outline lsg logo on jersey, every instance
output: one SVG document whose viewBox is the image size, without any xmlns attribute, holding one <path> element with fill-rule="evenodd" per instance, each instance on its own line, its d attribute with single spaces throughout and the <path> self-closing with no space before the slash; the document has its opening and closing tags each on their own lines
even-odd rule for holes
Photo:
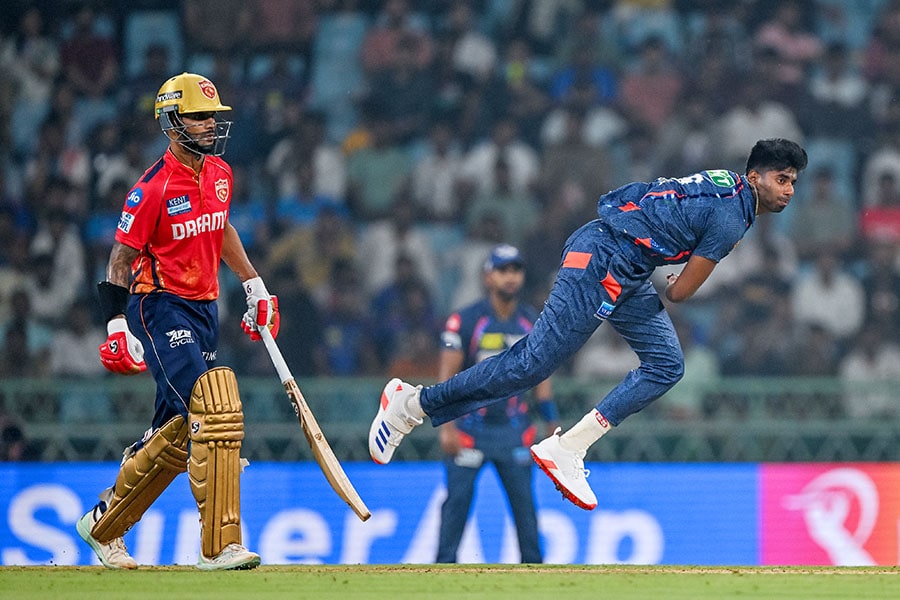
<svg viewBox="0 0 900 600">
<path fill-rule="evenodd" d="M 188 344 L 193 344 L 194 342 L 191 331 L 189 330 L 179 329 L 181 330 L 174 330 L 166 332 L 166 334 L 169 340 L 169 348 L 175 348 L 181 345 Z"/>
</svg>

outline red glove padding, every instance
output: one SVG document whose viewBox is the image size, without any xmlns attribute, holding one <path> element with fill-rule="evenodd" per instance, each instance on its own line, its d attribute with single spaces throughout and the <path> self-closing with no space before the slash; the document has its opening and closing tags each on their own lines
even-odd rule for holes
<svg viewBox="0 0 900 600">
<path fill-rule="evenodd" d="M 257 300 L 255 314 L 257 319 L 253 320 L 247 313 L 241 323 L 243 331 L 248 335 L 252 341 L 260 341 L 259 327 L 268 327 L 273 339 L 277 338 L 277 336 L 280 326 L 280 313 L 278 309 L 278 300 L 276 295 L 271 295 L 268 300 L 263 299 Z"/>
<path fill-rule="evenodd" d="M 105 368 L 111 372 L 128 375 L 138 374 L 146 370 L 147 366 L 143 359 L 144 351 L 141 342 L 130 333 L 125 318 L 118 317 L 110 320 L 107 326 L 108 332 L 108 340 L 99 347 L 100 358 Z"/>
</svg>

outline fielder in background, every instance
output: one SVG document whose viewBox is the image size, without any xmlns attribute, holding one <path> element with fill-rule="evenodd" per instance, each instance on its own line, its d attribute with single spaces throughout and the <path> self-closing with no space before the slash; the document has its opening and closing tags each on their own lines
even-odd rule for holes
<svg viewBox="0 0 900 600">
<path fill-rule="evenodd" d="M 108 263 L 107 280 L 98 284 L 99 298 L 110 337 L 99 349 L 102 362 L 112 372 L 130 375 L 149 369 L 157 385 L 154 416 L 150 428 L 139 441 L 126 448 L 115 484 L 100 495 L 100 501 L 77 522 L 77 530 L 107 568 L 137 568 L 121 538 L 180 473 L 187 471 L 201 519 L 201 544 L 198 568 L 208 570 L 255 568 L 261 558 L 241 544 L 240 499 L 241 442 L 244 436 L 242 407 L 233 370 L 215 366 L 218 338 L 218 273 L 221 260 L 242 280 L 248 307 L 241 326 L 252 338 L 259 339 L 259 328 L 268 327 L 276 335 L 279 321 L 276 296 L 270 296 L 228 218 L 234 184 L 231 167 L 221 159 L 232 122 L 216 119 L 216 114 L 232 109 L 222 104 L 215 85 L 203 76 L 184 72 L 166 81 L 158 92 L 154 113 L 170 143 L 164 155 L 150 167 L 127 195 Z"/>
<path fill-rule="evenodd" d="M 454 563 L 470 511 L 478 475 L 485 462 L 493 463 L 508 499 L 516 529 L 522 563 L 542 563 L 533 490 L 533 467 L 529 449 L 535 438 L 536 426 L 530 421 L 528 404 L 522 395 L 514 395 L 499 402 L 488 405 L 441 426 L 438 434 L 445 457 L 447 497 L 442 507 L 437 563 Z M 539 314 L 534 309 L 519 302 L 518 295 L 525 280 L 525 265 L 517 248 L 507 244 L 495 246 L 485 263 L 484 281 L 487 292 L 486 297 L 454 313 L 447 319 L 442 338 L 443 349 L 440 356 L 439 379 L 444 381 L 462 370 L 509 348 L 531 330 Z M 537 411 L 553 432 L 558 420 L 558 412 L 552 396 L 552 386 L 549 379 L 536 384 L 535 391 Z"/>
<path fill-rule="evenodd" d="M 587 482 L 583 459 L 589 447 L 612 428 L 661 396 L 682 378 L 685 360 L 672 322 L 649 278 L 656 267 L 685 264 L 681 272 L 667 275 L 666 299 L 678 303 L 691 297 L 723 258 L 728 255 L 762 213 L 781 213 L 791 200 L 798 175 L 807 165 L 807 153 L 797 143 L 783 139 L 759 140 L 750 151 L 744 176 L 727 170 L 707 170 L 685 177 L 627 184 L 600 197 L 597 218 L 577 229 L 564 244 L 560 269 L 546 304 L 532 331 L 509 350 L 478 363 L 443 382 L 424 388 L 393 379 L 386 385 L 369 436 L 370 455 L 377 463 L 386 464 L 403 438 L 428 415 L 435 426 L 529 389 L 548 377 L 587 341 L 598 326 L 607 320 L 637 354 L 641 363 L 572 428 L 560 435 L 559 431 L 531 448 L 532 457 L 568 500 L 587 510 L 595 508 L 598 500 Z"/>
</svg>

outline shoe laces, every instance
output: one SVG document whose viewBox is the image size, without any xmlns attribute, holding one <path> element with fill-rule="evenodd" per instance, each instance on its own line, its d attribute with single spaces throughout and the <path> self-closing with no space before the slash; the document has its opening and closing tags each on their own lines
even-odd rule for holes
<svg viewBox="0 0 900 600">
<path fill-rule="evenodd" d="M 586 478 L 590 475 L 590 470 L 584 467 L 584 458 L 587 452 L 583 450 L 581 451 L 572 451 L 572 469 L 571 476 L 576 479 Z"/>
<path fill-rule="evenodd" d="M 115 538 L 106 544 L 109 551 L 109 558 L 125 559 L 129 557 L 126 547 L 122 538 Z"/>
</svg>

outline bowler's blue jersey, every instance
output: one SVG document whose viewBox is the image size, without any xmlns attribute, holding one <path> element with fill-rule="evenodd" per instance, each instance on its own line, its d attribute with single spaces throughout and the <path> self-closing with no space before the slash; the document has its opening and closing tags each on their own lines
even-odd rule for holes
<svg viewBox="0 0 900 600">
<path fill-rule="evenodd" d="M 741 239 L 755 220 L 755 200 L 748 181 L 736 173 L 726 170 L 707 170 L 685 177 L 673 179 L 661 178 L 651 183 L 631 183 L 605 194 L 598 202 L 598 214 L 602 222 L 615 234 L 633 242 L 641 248 L 648 263 L 654 266 L 684 263 L 694 254 L 718 262 L 728 254 Z"/>
</svg>

